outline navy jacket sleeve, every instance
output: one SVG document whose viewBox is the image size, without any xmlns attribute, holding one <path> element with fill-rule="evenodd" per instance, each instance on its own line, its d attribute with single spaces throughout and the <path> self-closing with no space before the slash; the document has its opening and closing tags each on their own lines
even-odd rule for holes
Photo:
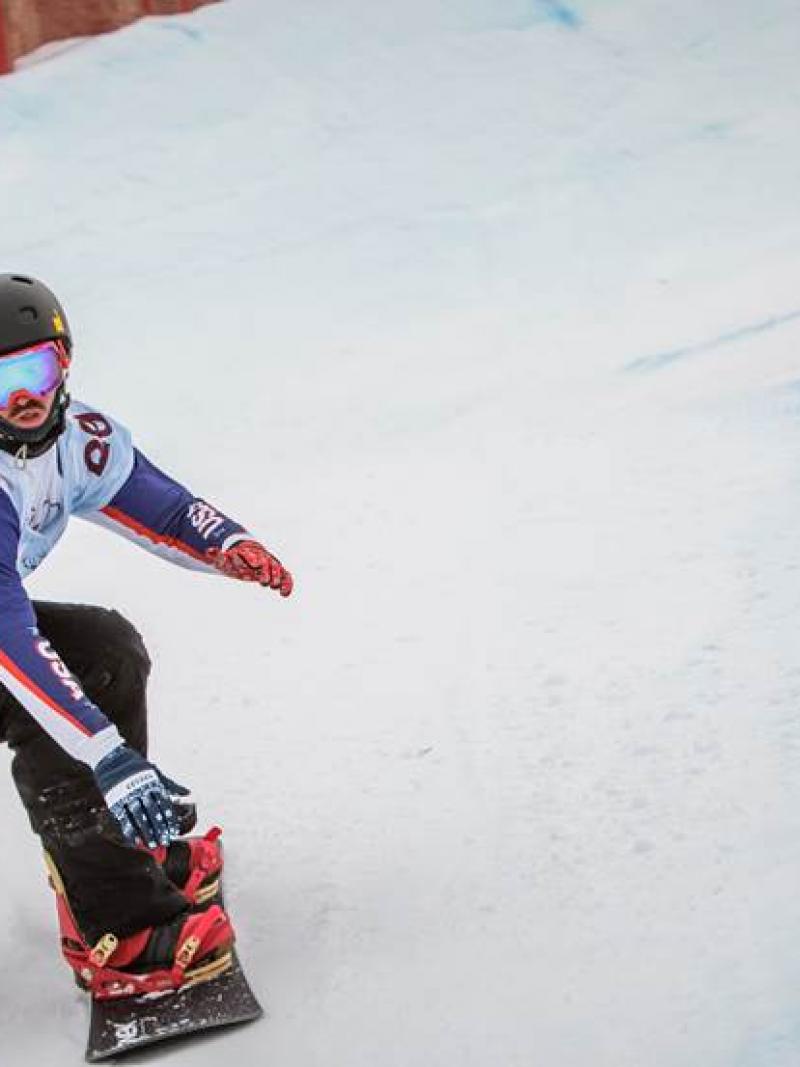
<svg viewBox="0 0 800 1067">
<path fill-rule="evenodd" d="M 226 516 L 157 468 L 137 448 L 134 452 L 133 468 L 126 482 L 107 505 L 82 517 L 111 529 L 160 556 L 187 568 L 217 573 L 205 558 L 208 549 L 214 547 L 224 549 L 250 536 L 243 527 Z"/>
<path fill-rule="evenodd" d="M 0 489 L 0 681 L 47 733 L 73 757 L 94 767 L 101 758 L 123 741 L 117 730 L 85 695 L 78 682 L 49 643 L 38 631 L 35 613 L 16 568 L 16 562 L 20 531 L 18 516 L 8 495 Z"/>
</svg>

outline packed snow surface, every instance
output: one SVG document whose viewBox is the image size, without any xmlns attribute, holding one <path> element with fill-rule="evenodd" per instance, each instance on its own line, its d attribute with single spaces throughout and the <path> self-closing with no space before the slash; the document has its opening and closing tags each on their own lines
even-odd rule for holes
<svg viewBox="0 0 800 1067">
<path fill-rule="evenodd" d="M 795 0 L 403 0 L 228 0 L 185 17 L 146 19 L 119 33 L 45 51 L 0 83 L 0 269 L 39 274 L 64 298 L 77 340 L 73 393 L 120 418 L 152 460 L 244 523 L 296 573 L 294 598 L 176 569 L 103 531 L 78 522 L 29 586 L 33 597 L 114 604 L 135 622 L 152 651 L 152 758 L 199 794 L 203 823 L 225 826 L 230 901 L 247 969 L 271 1016 L 253 1027 L 159 1053 L 167 1063 L 217 1067 L 220 1058 L 282 1067 L 795 1067 L 800 1060 L 800 535 L 800 212 L 800 14 Z M 78 1064 L 86 1033 L 86 1007 L 58 958 L 54 911 L 37 846 L 7 775 L 0 824 L 3 845 L 1 1063 Z"/>
</svg>

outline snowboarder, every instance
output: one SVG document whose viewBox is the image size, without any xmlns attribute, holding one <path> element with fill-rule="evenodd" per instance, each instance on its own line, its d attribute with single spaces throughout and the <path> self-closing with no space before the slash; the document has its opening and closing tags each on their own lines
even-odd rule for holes
<svg viewBox="0 0 800 1067">
<path fill-rule="evenodd" d="M 235 933 L 224 910 L 212 900 L 222 861 L 215 835 L 182 841 L 196 820 L 191 794 L 148 761 L 146 691 L 150 662 L 140 634 L 117 611 L 95 606 L 30 601 L 22 584 L 56 545 L 73 514 L 116 531 L 162 557 L 189 568 L 258 583 L 289 597 L 294 582 L 285 567 L 241 526 L 160 471 L 133 445 L 129 432 L 109 416 L 70 398 L 66 388 L 74 343 L 65 313 L 55 295 L 42 283 L 25 275 L 1 274 L 0 281 L 0 736 L 13 750 L 12 774 L 31 822 L 67 897 L 75 928 L 61 938 L 65 957 L 85 984 L 100 987 L 104 974 L 136 975 L 136 989 L 163 988 L 166 973 L 173 988 L 218 974 L 228 960 Z"/>
</svg>

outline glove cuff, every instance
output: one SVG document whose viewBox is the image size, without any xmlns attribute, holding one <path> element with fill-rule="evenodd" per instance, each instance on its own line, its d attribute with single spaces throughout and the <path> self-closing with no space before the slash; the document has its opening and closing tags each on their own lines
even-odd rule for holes
<svg viewBox="0 0 800 1067">
<path fill-rule="evenodd" d="M 103 757 L 94 768 L 95 777 L 102 792 L 106 795 L 121 782 L 130 779 L 139 773 L 148 772 L 153 775 L 153 769 L 148 762 L 132 749 L 122 743 Z"/>
<path fill-rule="evenodd" d="M 225 538 L 219 547 L 221 552 L 224 552 L 243 541 L 255 541 L 256 539 L 249 533 L 245 531 L 234 533 Z"/>
</svg>

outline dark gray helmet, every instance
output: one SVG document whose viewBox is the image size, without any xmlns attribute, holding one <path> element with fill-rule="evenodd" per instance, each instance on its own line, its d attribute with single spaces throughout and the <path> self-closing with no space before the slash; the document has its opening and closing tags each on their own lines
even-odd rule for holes
<svg viewBox="0 0 800 1067">
<path fill-rule="evenodd" d="M 59 301 L 49 288 L 41 282 L 26 274 L 0 274 L 0 358 L 8 353 L 52 340 L 61 340 L 70 353 L 72 348 L 72 337 L 66 315 Z M 70 400 L 63 381 L 54 398 L 49 418 L 42 426 L 35 429 L 21 429 L 0 418 L 0 450 L 14 453 L 24 445 L 28 455 L 38 455 L 51 446 L 65 427 L 65 414 Z"/>
<path fill-rule="evenodd" d="M 20 274 L 0 274 L 0 355 L 50 340 L 62 340 L 71 349 L 72 339 L 66 315 L 59 301 L 49 288 L 36 279 Z"/>
</svg>

